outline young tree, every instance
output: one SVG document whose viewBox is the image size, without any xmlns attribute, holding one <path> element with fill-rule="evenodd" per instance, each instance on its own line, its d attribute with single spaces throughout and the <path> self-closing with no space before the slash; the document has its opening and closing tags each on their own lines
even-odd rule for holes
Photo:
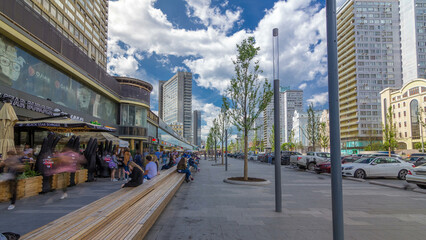
<svg viewBox="0 0 426 240">
<path fill-rule="evenodd" d="M 231 134 L 229 113 L 228 114 L 229 108 L 226 104 L 226 102 L 225 101 L 222 105 L 221 112 L 218 117 L 217 119 L 218 127 L 219 138 L 221 143 L 221 152 L 222 164 L 224 164 L 224 145 L 227 138 L 230 138 Z"/>
<path fill-rule="evenodd" d="M 329 135 L 327 134 L 326 123 L 324 122 L 320 122 L 320 134 L 319 141 L 320 145 L 324 150 L 325 152 L 328 147 L 329 147 L 330 141 Z"/>
<path fill-rule="evenodd" d="M 387 149 L 389 152 L 389 156 L 391 155 L 391 151 L 392 151 L 397 147 L 396 134 L 396 129 L 393 123 L 392 122 L 393 110 L 391 106 L 389 106 L 385 121 L 385 125 L 383 129 L 384 140 L 383 144 L 386 150 Z"/>
<path fill-rule="evenodd" d="M 310 104 L 307 111 L 308 116 L 308 120 L 306 132 L 307 137 L 310 143 L 312 144 L 313 150 L 314 152 L 316 149 L 316 145 L 319 141 L 320 137 L 319 130 L 319 119 L 316 115 L 315 117 L 315 113 L 313 109 L 313 104 Z"/>
<path fill-rule="evenodd" d="M 259 66 L 259 60 L 255 60 L 260 48 L 255 46 L 255 41 L 254 37 L 250 37 L 242 41 L 241 44 L 237 45 L 237 59 L 233 60 L 235 75 L 231 80 L 230 86 L 226 89 L 226 94 L 229 99 L 224 98 L 224 100 L 230 107 L 230 115 L 238 131 L 243 131 L 244 143 L 244 180 L 248 180 L 248 161 L 247 157 L 248 149 L 248 132 L 253 129 L 254 122 L 264 110 L 270 101 L 273 94 L 271 90 L 271 86 L 266 79 L 263 83 L 259 78 L 259 74 L 262 73 Z"/>
<path fill-rule="evenodd" d="M 217 161 L 217 145 L 220 140 L 220 127 L 217 119 L 214 119 L 213 122 L 213 127 L 211 129 L 212 133 L 212 137 L 214 146 L 214 156 L 215 164 Z"/>
<path fill-rule="evenodd" d="M 210 155 L 210 152 L 213 147 L 214 143 L 213 142 L 212 129 L 210 129 L 206 142 L 206 147 L 207 155 Z"/>
<path fill-rule="evenodd" d="M 295 146 L 294 139 L 295 133 L 293 129 L 290 132 L 288 139 L 288 146 L 290 151 L 294 150 Z"/>
</svg>

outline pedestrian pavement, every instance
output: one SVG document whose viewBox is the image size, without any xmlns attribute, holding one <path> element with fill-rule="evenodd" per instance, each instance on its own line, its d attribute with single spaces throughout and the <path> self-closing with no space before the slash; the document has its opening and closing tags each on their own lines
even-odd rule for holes
<svg viewBox="0 0 426 240">
<path fill-rule="evenodd" d="M 332 222 L 330 177 L 289 169 L 282 166 L 281 170 L 282 178 L 281 184 L 282 188 L 283 208 L 281 213 L 275 212 L 274 177 L 274 166 L 265 163 L 249 162 L 249 176 L 264 178 L 271 181 L 271 185 L 263 186 L 252 186 L 228 184 L 222 181 L 227 177 L 243 176 L 243 161 L 239 159 L 228 159 L 231 164 L 225 173 L 225 166 L 211 166 L 215 162 L 202 160 L 200 166 L 202 171 L 194 174 L 195 181 L 188 183 L 184 183 L 148 233 L 145 239 L 271 239 L 332 239 Z M 426 231 L 426 198 L 424 194 L 348 180 L 343 180 L 344 218 L 345 239 L 425 239 Z"/>
<path fill-rule="evenodd" d="M 214 166 L 214 161 L 201 160 L 201 171 L 193 174 L 195 181 L 183 184 L 147 235 L 145 239 L 263 239 L 332 239 L 332 222 L 330 177 L 281 167 L 283 208 L 282 214 L 275 212 L 274 179 L 274 166 L 265 163 L 249 162 L 249 176 L 264 178 L 273 182 L 266 186 L 235 185 L 222 182 L 227 177 L 243 176 L 243 160 L 230 158 L 227 173 L 223 165 Z M 425 239 L 426 231 L 426 194 L 347 180 L 343 180 L 343 188 L 345 232 L 345 239 Z M 119 189 L 122 182 L 111 182 L 107 179 L 100 179 L 96 182 L 85 183 L 69 188 L 67 199 L 60 200 L 61 191 L 47 193 L 17 201 L 16 208 L 11 211 L 7 210 L 8 203 L 0 203 L 0 232 L 12 231 L 22 235 L 31 231 Z"/>
<path fill-rule="evenodd" d="M 4 202 L 0 203 L 0 232 L 14 232 L 23 235 L 44 225 L 105 196 L 118 190 L 119 190 L 124 181 L 111 182 L 109 178 L 99 178 L 94 182 L 87 182 L 68 188 L 68 198 L 60 200 L 63 191 L 59 190 L 19 200 L 17 200 L 15 209 L 10 211 L 6 210 L 10 202 Z"/>
</svg>

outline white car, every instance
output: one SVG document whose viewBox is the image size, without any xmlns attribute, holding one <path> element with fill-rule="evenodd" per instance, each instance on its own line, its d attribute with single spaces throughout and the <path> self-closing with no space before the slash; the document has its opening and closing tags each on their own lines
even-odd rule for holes
<svg viewBox="0 0 426 240">
<path fill-rule="evenodd" d="M 249 160 L 253 161 L 257 161 L 257 159 L 258 155 L 256 154 L 250 154 L 248 157 Z"/>
<path fill-rule="evenodd" d="M 372 157 L 368 158 L 362 158 L 352 163 L 342 164 L 342 175 L 352 177 L 358 178 L 375 177 L 396 177 L 402 180 L 405 180 L 407 174 L 414 169 L 414 165 L 406 162 L 395 157 Z"/>
<path fill-rule="evenodd" d="M 406 181 L 409 183 L 413 183 L 417 185 L 419 187 L 423 189 L 426 189 L 426 164 L 423 164 L 409 171 L 407 176 L 406 177 Z"/>
</svg>

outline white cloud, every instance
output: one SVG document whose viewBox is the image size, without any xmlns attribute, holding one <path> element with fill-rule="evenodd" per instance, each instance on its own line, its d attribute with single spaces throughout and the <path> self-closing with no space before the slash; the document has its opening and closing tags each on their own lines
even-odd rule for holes
<svg viewBox="0 0 426 240">
<path fill-rule="evenodd" d="M 328 92 L 324 92 L 319 94 L 314 94 L 311 98 L 306 101 L 310 104 L 313 104 L 314 108 L 316 106 L 321 106 L 328 102 Z"/>
<path fill-rule="evenodd" d="M 162 56 L 173 55 L 179 57 L 184 57 L 183 63 L 189 70 L 199 76 L 195 80 L 198 86 L 211 89 L 217 89 L 221 94 L 229 84 L 230 79 L 234 73 L 232 61 L 236 53 L 236 45 L 249 36 L 255 36 L 258 44 L 261 48 L 259 56 L 265 77 L 272 79 L 272 28 L 279 27 L 280 49 L 280 78 L 285 82 L 296 85 L 303 81 L 313 81 L 318 75 L 323 76 L 326 72 L 326 50 L 325 9 L 321 9 L 313 0 L 290 0 L 277 2 L 272 9 L 267 10 L 265 16 L 259 23 L 255 30 L 241 30 L 229 35 L 228 31 L 234 27 L 241 19 L 242 9 L 224 11 L 212 5 L 211 0 L 185 0 L 191 17 L 198 19 L 205 27 L 201 29 L 191 30 L 174 27 L 161 10 L 154 7 L 156 0 L 121 0 L 109 2 L 109 28 L 110 42 L 117 43 L 118 38 L 132 49 L 137 49 L 133 55 L 124 54 L 122 49 L 115 44 L 109 44 L 110 51 L 120 56 L 110 60 L 110 66 L 114 66 L 114 72 L 121 73 L 129 71 L 126 75 L 131 75 L 137 68 L 135 61 L 141 57 L 139 53 L 143 52 L 147 56 L 153 53 Z M 225 7 L 227 1 L 223 1 Z"/>
<path fill-rule="evenodd" d="M 302 90 L 304 90 L 307 86 L 307 84 L 306 83 L 302 83 L 298 88 Z"/>
<path fill-rule="evenodd" d="M 228 32 L 240 18 L 243 9 L 238 9 L 235 11 L 227 10 L 223 13 L 218 7 L 211 7 L 211 0 L 185 0 L 187 4 L 187 13 L 188 17 L 195 17 L 199 19 L 199 22 L 206 26 L 212 27 L 221 31 Z M 226 0 L 225 2 L 221 4 L 222 8 L 229 4 Z"/>
</svg>

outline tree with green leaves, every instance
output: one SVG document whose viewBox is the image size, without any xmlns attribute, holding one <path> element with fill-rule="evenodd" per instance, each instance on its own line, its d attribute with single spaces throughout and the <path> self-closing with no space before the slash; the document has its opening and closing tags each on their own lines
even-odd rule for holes
<svg viewBox="0 0 426 240">
<path fill-rule="evenodd" d="M 307 112 L 308 116 L 308 121 L 306 131 L 307 138 L 312 145 L 313 151 L 317 150 L 316 149 L 316 144 L 319 142 L 320 138 L 320 130 L 319 132 L 320 126 L 319 127 L 320 124 L 319 119 L 315 114 L 313 107 L 313 104 L 311 103 L 308 108 Z"/>
<path fill-rule="evenodd" d="M 383 147 L 389 151 L 389 156 L 391 155 L 391 151 L 395 150 L 397 146 L 396 136 L 397 132 L 396 133 L 396 128 L 392 121 L 393 112 L 393 108 L 389 105 L 388 111 L 386 115 L 385 124 L 383 130 L 383 136 L 384 134 L 383 141 Z"/>
<path fill-rule="evenodd" d="M 290 151 L 294 150 L 295 146 L 294 138 L 295 134 L 294 130 L 292 129 L 290 132 L 288 139 L 288 146 Z"/>
<path fill-rule="evenodd" d="M 267 79 L 263 82 L 259 79 L 259 75 L 263 72 L 260 68 L 259 61 L 255 59 L 260 49 L 259 47 L 255 47 L 255 41 L 254 37 L 250 37 L 242 41 L 241 44 L 237 44 L 237 59 L 233 60 L 235 75 L 231 80 L 230 86 L 226 90 L 226 98 L 223 99 L 230 108 L 230 115 L 234 125 L 235 125 L 238 130 L 243 132 L 244 144 L 244 180 L 248 180 L 248 132 L 253 129 L 254 122 L 264 110 L 271 100 L 273 93 Z"/>
<path fill-rule="evenodd" d="M 229 139 L 232 133 L 231 128 L 231 122 L 230 120 L 228 110 L 229 112 L 229 106 L 226 105 L 226 102 L 224 102 L 221 107 L 221 111 L 218 117 L 217 116 L 218 121 L 217 121 L 219 129 L 219 137 L 221 144 L 221 152 L 222 164 L 224 164 L 224 146 L 226 139 Z"/>
<path fill-rule="evenodd" d="M 325 152 L 328 147 L 329 147 L 330 143 L 330 138 L 327 130 L 326 123 L 324 122 L 320 122 L 319 124 L 320 128 L 319 135 L 320 133 L 319 139 L 319 143 L 321 147 L 322 147 Z"/>
<path fill-rule="evenodd" d="M 220 127 L 217 119 L 214 119 L 213 122 L 213 127 L 211 129 L 212 133 L 212 137 L 214 145 L 214 159 L 216 163 L 217 161 L 217 145 L 220 140 Z"/>
<path fill-rule="evenodd" d="M 207 155 L 210 155 L 211 150 L 212 150 L 214 145 L 212 133 L 212 129 L 210 129 L 206 142 L 206 147 Z"/>
</svg>

